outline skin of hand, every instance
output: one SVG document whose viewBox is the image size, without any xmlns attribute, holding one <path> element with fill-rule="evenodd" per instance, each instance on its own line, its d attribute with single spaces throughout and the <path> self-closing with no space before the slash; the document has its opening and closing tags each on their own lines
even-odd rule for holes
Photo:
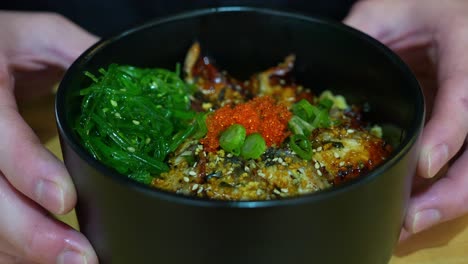
<svg viewBox="0 0 468 264">
<path fill-rule="evenodd" d="M 49 213 L 62 214 L 69 212 L 76 204 L 76 193 L 71 179 L 63 164 L 45 149 L 35 134 L 18 113 L 16 99 L 24 99 L 52 91 L 52 85 L 58 82 L 64 71 L 84 50 L 97 41 L 97 38 L 84 31 L 66 19 L 56 14 L 0 11 L 0 190 L 0 263 L 65 263 L 70 264 L 79 263 L 98 264 L 96 255 L 87 239 L 83 235 L 51 217 Z"/>
<path fill-rule="evenodd" d="M 344 22 L 374 37 L 395 51 L 412 69 L 422 86 L 427 106 L 427 118 L 421 141 L 421 149 L 413 191 L 401 234 L 400 241 L 404 240 L 410 236 L 437 224 L 463 215 L 468 212 L 468 153 L 466 149 L 468 125 L 468 51 L 468 1 L 464 0 L 362 0 L 354 6 Z"/>
</svg>

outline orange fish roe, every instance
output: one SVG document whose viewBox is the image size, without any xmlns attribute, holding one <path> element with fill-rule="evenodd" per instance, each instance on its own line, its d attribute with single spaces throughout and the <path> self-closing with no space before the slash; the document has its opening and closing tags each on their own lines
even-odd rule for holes
<svg viewBox="0 0 468 264">
<path fill-rule="evenodd" d="M 272 97 L 266 96 L 264 97 L 257 97 L 250 101 L 240 104 L 234 106 L 230 105 L 226 105 L 217 110 L 212 114 L 208 116 L 206 121 L 208 131 L 206 137 L 200 141 L 208 152 L 212 152 L 217 150 L 219 146 L 219 134 L 233 124 L 239 124 L 245 127 L 247 135 L 257 132 L 261 134 L 268 146 L 279 145 L 286 139 L 289 134 L 287 130 L 287 125 L 292 115 L 290 111 L 283 104 L 277 104 Z"/>
</svg>

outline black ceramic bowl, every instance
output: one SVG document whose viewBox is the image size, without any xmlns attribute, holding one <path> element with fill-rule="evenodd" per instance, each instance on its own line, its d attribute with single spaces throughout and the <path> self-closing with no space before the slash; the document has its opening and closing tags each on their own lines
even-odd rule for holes
<svg viewBox="0 0 468 264">
<path fill-rule="evenodd" d="M 56 105 L 57 119 L 65 163 L 75 183 L 78 193 L 77 213 L 81 229 L 95 248 L 102 263 L 152 263 L 175 264 L 195 263 L 212 264 L 226 263 L 259 264 L 310 263 L 333 264 L 383 264 L 388 262 L 398 238 L 409 197 L 418 149 L 417 142 L 422 128 L 424 113 L 423 98 L 418 83 L 404 63 L 388 49 L 373 39 L 342 24 L 296 14 L 244 7 L 200 10 L 159 20 L 101 41 L 85 52 L 68 70 L 58 90 Z M 357 103 L 368 102 L 372 111 L 371 120 L 397 127 L 396 132 L 400 138 L 391 157 L 382 165 L 362 178 L 329 190 L 288 200 L 229 202 L 197 199 L 164 192 L 138 184 L 95 160 L 86 152 L 71 126 L 79 110 L 80 101 L 76 94 L 79 89 L 88 86 L 90 82 L 83 72 L 96 70 L 111 63 L 117 63 L 173 69 L 176 62 L 183 62 L 186 51 L 194 40 L 199 40 L 204 50 L 215 59 L 220 67 L 241 78 L 278 63 L 289 53 L 295 53 L 297 57 L 295 75 L 299 83 L 317 90 L 330 89 L 347 97 L 350 102 Z M 395 134 L 395 130 L 384 130 L 386 134 Z"/>
</svg>

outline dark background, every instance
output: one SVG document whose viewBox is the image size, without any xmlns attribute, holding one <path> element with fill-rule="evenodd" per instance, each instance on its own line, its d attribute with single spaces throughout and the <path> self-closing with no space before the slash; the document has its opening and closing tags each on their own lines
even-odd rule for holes
<svg viewBox="0 0 468 264">
<path fill-rule="evenodd" d="M 102 37 L 111 35 L 156 18 L 179 12 L 197 8 L 216 7 L 230 5 L 243 5 L 274 8 L 285 11 L 293 11 L 313 15 L 318 15 L 338 20 L 342 20 L 356 0 L 247 0 L 243 1 L 235 0 L 133 0 L 135 1 L 127 0 L 5 0 L 0 2 L 0 9 L 38 11 L 50 11 L 62 14 L 89 31 Z"/>
</svg>

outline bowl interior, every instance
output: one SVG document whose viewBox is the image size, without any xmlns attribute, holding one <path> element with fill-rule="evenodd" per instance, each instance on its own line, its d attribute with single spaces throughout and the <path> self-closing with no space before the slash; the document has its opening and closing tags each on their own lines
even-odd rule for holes
<svg viewBox="0 0 468 264">
<path fill-rule="evenodd" d="M 338 23 L 316 18 L 264 9 L 232 7 L 195 11 L 152 22 L 96 44 L 83 54 L 72 66 L 66 74 L 60 86 L 57 96 L 57 118 L 62 137 L 83 159 L 93 163 L 91 158 L 80 144 L 76 134 L 71 128 L 80 110 L 79 90 L 90 85 L 90 79 L 83 74 L 84 70 L 96 73 L 100 67 L 106 67 L 111 63 L 128 64 L 143 67 L 157 67 L 175 69 L 177 63 L 183 63 L 187 50 L 194 41 L 199 41 L 203 52 L 213 58 L 218 66 L 237 78 L 246 79 L 252 74 L 277 64 L 287 55 L 293 53 L 297 58 L 294 72 L 297 82 L 317 93 L 325 89 L 329 89 L 346 97 L 350 103 L 367 104 L 371 110 L 366 118 L 384 126 L 384 133 L 396 144 L 394 154 L 386 163 L 373 172 L 363 178 L 377 177 L 379 170 L 383 170 L 397 161 L 415 141 L 423 119 L 423 100 L 419 85 L 403 62 L 387 48 L 364 34 Z M 97 165 L 104 174 L 115 175 L 116 173 L 103 166 Z"/>
</svg>

